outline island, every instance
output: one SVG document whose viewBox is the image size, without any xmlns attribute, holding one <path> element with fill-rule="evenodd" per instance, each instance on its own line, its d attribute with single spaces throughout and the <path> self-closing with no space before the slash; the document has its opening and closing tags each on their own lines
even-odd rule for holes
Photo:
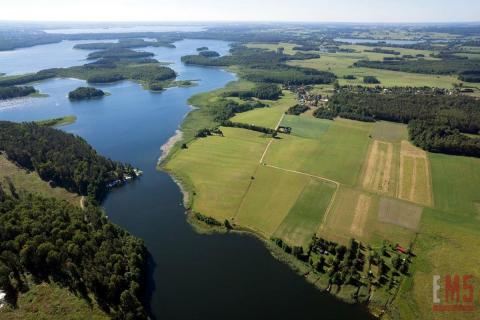
<svg viewBox="0 0 480 320">
<path fill-rule="evenodd" d="M 99 89 L 98 89 L 91 87 L 79 87 L 74 90 L 70 92 L 69 92 L 68 96 L 70 100 L 85 100 L 89 99 L 100 98 L 104 96 L 105 92 Z"/>
</svg>

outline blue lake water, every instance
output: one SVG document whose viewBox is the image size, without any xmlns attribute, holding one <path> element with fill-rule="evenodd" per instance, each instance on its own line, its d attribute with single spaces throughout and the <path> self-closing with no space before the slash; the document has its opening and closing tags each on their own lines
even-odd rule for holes
<svg viewBox="0 0 480 320">
<path fill-rule="evenodd" d="M 160 148 L 174 133 L 190 109 L 186 101 L 192 95 L 222 87 L 229 82 L 236 79 L 235 75 L 217 68 L 185 66 L 179 61 L 182 55 L 194 53 L 197 47 L 206 46 L 225 55 L 229 50 L 228 42 L 205 40 L 185 40 L 176 43 L 177 48 L 146 48 L 155 53 L 157 60 L 172 62 L 171 66 L 179 75 L 179 79 L 200 79 L 198 86 L 187 88 L 171 88 L 161 93 L 153 93 L 143 90 L 138 84 L 127 81 L 99 86 L 112 94 L 99 100 L 70 102 L 67 97 L 68 92 L 81 85 L 86 85 L 84 81 L 72 79 L 52 79 L 40 82 L 34 85 L 50 97 L 18 99 L 0 103 L 0 120 L 25 121 L 51 118 L 73 114 L 77 116 L 77 122 L 61 129 L 82 136 L 102 154 L 113 159 L 129 163 L 144 170 L 144 175 L 138 180 L 110 192 L 103 204 L 109 218 L 135 235 L 143 239 L 151 255 L 149 289 L 152 315 L 159 319 L 349 319 L 371 319 L 363 307 L 347 305 L 316 289 L 295 273 L 286 265 L 274 259 L 262 243 L 253 237 L 239 234 L 213 235 L 199 235 L 186 223 L 181 191 L 168 174 L 156 170 L 156 162 L 161 153 Z M 44 50 L 44 54 L 30 58 L 29 54 L 13 55 L 0 62 L 0 70 L 5 62 L 35 69 L 44 64 L 49 64 L 48 48 L 56 48 L 51 53 L 57 56 L 60 64 L 70 62 L 61 56 L 70 54 L 71 50 L 66 45 L 63 52 L 58 52 L 59 46 L 46 45 L 23 49 L 32 53 Z"/>
</svg>

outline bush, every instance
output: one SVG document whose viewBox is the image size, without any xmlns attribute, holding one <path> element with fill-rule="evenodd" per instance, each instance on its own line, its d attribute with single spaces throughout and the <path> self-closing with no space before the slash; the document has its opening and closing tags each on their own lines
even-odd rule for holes
<svg viewBox="0 0 480 320">
<path fill-rule="evenodd" d="M 363 82 L 367 84 L 379 84 L 380 82 L 376 77 L 372 76 L 364 76 L 363 78 Z"/>
</svg>

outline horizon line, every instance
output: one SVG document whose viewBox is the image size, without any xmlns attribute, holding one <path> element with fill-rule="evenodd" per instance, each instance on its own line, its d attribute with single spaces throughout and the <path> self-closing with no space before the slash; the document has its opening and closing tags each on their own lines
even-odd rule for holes
<svg viewBox="0 0 480 320">
<path fill-rule="evenodd" d="M 156 20 L 42 20 L 20 19 L 0 19 L 0 23 L 24 23 L 28 22 L 33 23 L 130 23 L 128 24 L 139 23 L 143 24 L 150 23 L 158 25 L 165 24 L 193 23 L 197 24 L 202 23 L 242 23 L 246 24 L 251 23 L 260 23 L 264 24 L 273 23 L 279 23 L 292 24 L 296 23 L 307 24 L 358 24 L 369 25 L 380 24 L 384 25 L 393 24 L 459 24 L 480 24 L 480 20 L 450 21 L 393 21 L 389 22 L 381 21 L 325 21 L 303 20 L 166 20 L 162 21 Z"/>
</svg>

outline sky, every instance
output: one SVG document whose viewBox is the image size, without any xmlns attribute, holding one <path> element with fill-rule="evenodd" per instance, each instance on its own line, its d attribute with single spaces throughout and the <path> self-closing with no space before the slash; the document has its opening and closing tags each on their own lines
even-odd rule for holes
<svg viewBox="0 0 480 320">
<path fill-rule="evenodd" d="M 0 20 L 66 21 L 153 21 L 157 22 L 192 21 L 297 21 L 320 22 L 451 22 L 480 21 L 480 0 L 474 0 L 0 0 Z"/>
</svg>

